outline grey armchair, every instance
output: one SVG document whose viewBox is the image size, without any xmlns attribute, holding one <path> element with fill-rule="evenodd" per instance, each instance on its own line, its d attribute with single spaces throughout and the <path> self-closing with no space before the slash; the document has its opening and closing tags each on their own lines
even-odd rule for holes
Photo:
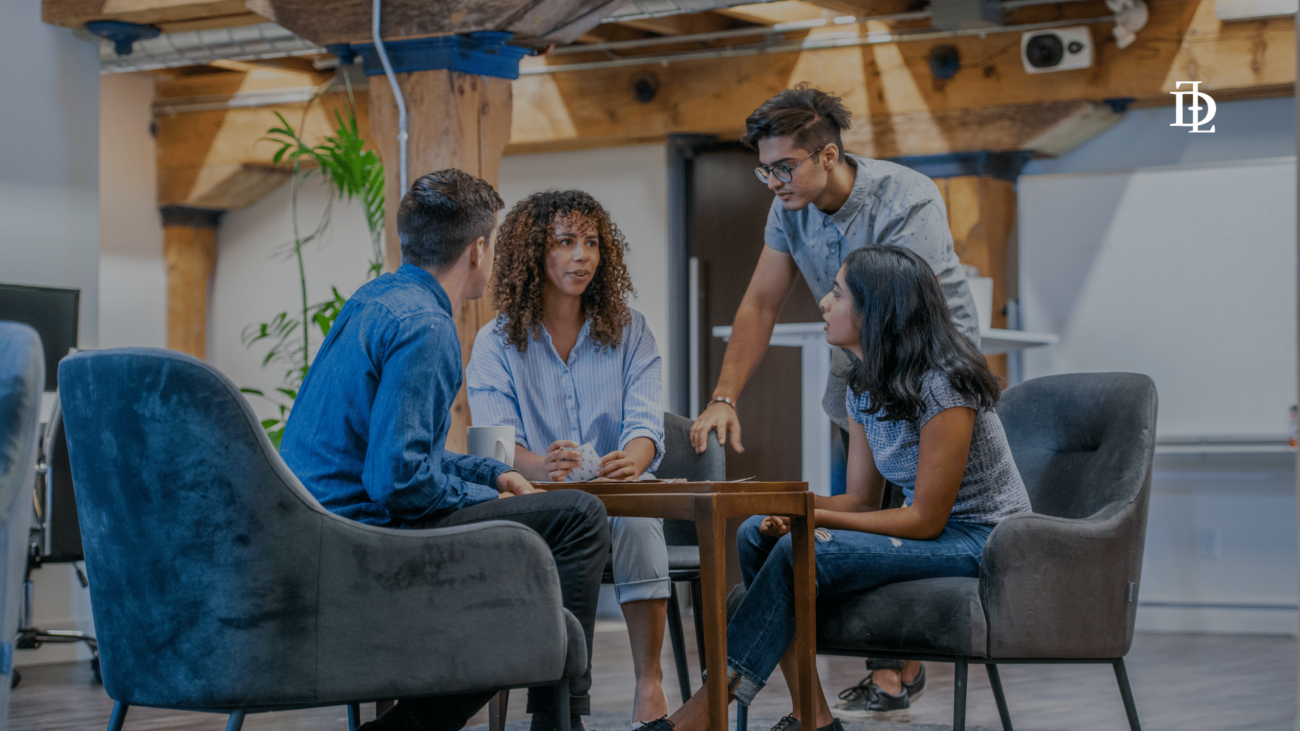
<svg viewBox="0 0 1300 731">
<path fill-rule="evenodd" d="M 36 477 L 40 400 L 45 378 L 44 353 L 40 338 L 30 326 L 12 322 L 0 322 L 0 731 L 5 728 L 12 682 L 14 645 L 11 639 L 17 634 L 32 512 L 29 501 Z"/>
<path fill-rule="evenodd" d="M 106 693 L 117 702 L 108 729 L 121 729 L 129 705 L 143 705 L 230 714 L 228 730 L 238 730 L 246 713 L 328 705 L 354 705 L 360 702 L 554 684 L 562 707 L 568 702 L 567 680 L 581 675 L 588 660 L 581 626 L 563 607 L 551 552 L 536 533 L 516 523 L 492 522 L 446 529 L 401 530 L 370 527 L 337 516 L 321 508 L 280 459 L 239 391 L 215 369 L 186 355 L 151 348 L 80 353 L 63 360 L 59 371 L 68 444 Z"/>
<path fill-rule="evenodd" d="M 964 730 L 968 664 L 985 665 L 1005 731 L 1013 727 L 996 666 L 1011 663 L 1111 663 L 1132 731 L 1141 729 L 1123 659 L 1131 646 L 1142 560 L 1155 438 L 1157 395 L 1153 381 L 1143 374 L 1091 373 L 1041 377 L 1006 390 L 997 408 L 1034 511 L 1006 519 L 994 529 L 985 545 L 980 578 L 943 578 L 889 584 L 840 602 L 819 604 L 818 653 L 927 660 L 955 663 L 954 731 Z"/>
</svg>

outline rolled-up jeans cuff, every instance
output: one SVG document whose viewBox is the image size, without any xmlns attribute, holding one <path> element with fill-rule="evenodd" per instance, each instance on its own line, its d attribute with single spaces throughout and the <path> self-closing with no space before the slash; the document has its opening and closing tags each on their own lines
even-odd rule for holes
<svg viewBox="0 0 1300 731">
<path fill-rule="evenodd" d="M 668 599 L 671 595 L 671 580 L 666 578 L 630 582 L 615 585 L 616 596 L 619 604 L 625 604 L 631 602 L 658 599 Z"/>
<path fill-rule="evenodd" d="M 765 683 L 757 680 L 739 670 L 735 666 L 728 664 L 728 679 L 727 686 L 730 693 L 737 702 L 748 707 L 759 692 L 764 687 Z M 703 673 L 703 678 L 707 683 L 707 668 Z"/>
</svg>

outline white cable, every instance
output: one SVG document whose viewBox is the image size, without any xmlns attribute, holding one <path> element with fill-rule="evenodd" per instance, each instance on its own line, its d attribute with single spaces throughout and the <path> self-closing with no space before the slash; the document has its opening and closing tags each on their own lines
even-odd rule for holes
<svg viewBox="0 0 1300 731">
<path fill-rule="evenodd" d="M 381 0 L 373 0 L 372 33 L 376 49 L 397 103 L 398 115 L 399 169 L 399 181 L 400 189 L 398 193 L 398 200 L 407 192 L 407 142 L 408 138 L 407 123 L 407 111 L 404 99 L 391 65 L 382 40 L 380 30 L 381 8 Z"/>
</svg>

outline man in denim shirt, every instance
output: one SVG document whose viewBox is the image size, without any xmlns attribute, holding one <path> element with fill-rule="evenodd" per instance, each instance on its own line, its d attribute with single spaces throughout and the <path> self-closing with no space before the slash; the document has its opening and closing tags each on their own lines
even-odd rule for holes
<svg viewBox="0 0 1300 731">
<path fill-rule="evenodd" d="M 323 506 L 339 515 L 369 524 L 390 527 L 446 527 L 490 520 L 513 520 L 535 529 L 553 550 L 565 606 L 582 622 L 588 649 L 592 646 L 597 596 L 610 541 L 605 510 L 599 500 L 581 491 L 538 492 L 517 472 L 497 461 L 447 452 L 444 447 L 450 423 L 450 409 L 462 383 L 462 357 L 454 319 L 454 303 L 482 296 L 492 272 L 496 213 L 504 204 L 490 184 L 453 168 L 420 177 L 402 199 L 397 220 L 403 263 L 399 270 L 362 285 L 342 309 L 300 390 L 284 433 L 280 455 Z M 401 702 L 366 728 L 435 731 L 460 729 L 491 697 L 491 692 Z M 556 727 L 550 688 L 531 690 L 528 705 L 534 731 Z M 590 662 L 585 676 L 572 683 L 571 713 L 589 714 Z"/>
</svg>

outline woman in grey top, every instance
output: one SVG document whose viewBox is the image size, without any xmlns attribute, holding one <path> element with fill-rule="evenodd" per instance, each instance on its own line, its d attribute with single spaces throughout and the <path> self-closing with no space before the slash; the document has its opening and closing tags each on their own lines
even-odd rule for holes
<svg viewBox="0 0 1300 731">
<path fill-rule="evenodd" d="M 954 328 L 935 274 L 920 256 L 900 247 L 868 247 L 849 254 L 821 305 L 829 344 L 846 348 L 858 358 L 848 378 L 847 400 L 851 423 L 846 495 L 817 498 L 816 573 L 819 597 L 852 594 L 893 582 L 948 576 L 977 577 L 985 539 L 1001 519 L 1030 509 L 1027 493 L 1014 463 L 1001 422 L 993 409 L 1001 391 L 978 349 Z M 795 635 L 792 580 L 793 566 L 787 518 L 754 517 L 743 525 L 737 538 L 747 594 L 728 625 L 728 688 L 741 703 L 749 703 L 779 663 L 794 689 L 793 664 L 784 658 Z M 707 727 L 707 697 L 702 690 L 672 716 L 643 731 L 692 731 Z M 904 488 L 905 507 L 880 510 L 886 479 Z M 817 685 L 818 729 L 840 731 Z M 799 731 L 802 723 L 792 715 L 782 720 L 775 729 Z"/>
</svg>

